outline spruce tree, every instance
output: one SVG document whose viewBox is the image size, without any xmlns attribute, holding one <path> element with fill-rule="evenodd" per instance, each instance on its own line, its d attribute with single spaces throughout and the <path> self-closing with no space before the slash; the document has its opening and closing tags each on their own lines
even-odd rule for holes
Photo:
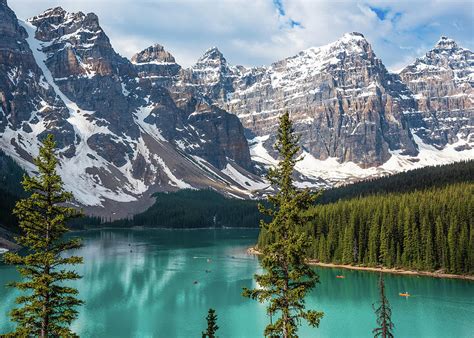
<svg viewBox="0 0 474 338">
<path fill-rule="evenodd" d="M 392 332 L 394 328 L 394 324 L 392 323 L 391 316 L 392 315 L 390 305 L 385 295 L 385 288 L 384 281 L 382 273 L 380 273 L 379 284 L 379 291 L 380 299 L 378 303 L 379 306 L 376 308 L 374 303 L 373 307 L 377 317 L 377 326 L 372 332 L 374 335 L 374 337 L 393 338 L 394 336 Z"/>
<path fill-rule="evenodd" d="M 207 327 L 206 331 L 202 333 L 202 338 L 214 338 L 216 337 L 216 333 L 219 328 L 217 324 L 217 317 L 216 313 L 214 309 L 210 308 L 208 311 L 208 314 L 206 318 L 207 322 Z"/>
<path fill-rule="evenodd" d="M 29 197 L 18 201 L 14 210 L 15 214 L 18 218 L 22 234 L 16 239 L 19 244 L 27 249 L 27 255 L 23 256 L 15 253 L 6 253 L 5 258 L 6 263 L 16 265 L 22 277 L 21 281 L 13 282 L 9 285 L 25 293 L 15 300 L 21 306 L 10 313 L 11 319 L 17 323 L 16 330 L 11 336 L 62 337 L 76 336 L 69 328 L 70 324 L 78 316 L 77 308 L 83 302 L 76 298 L 78 291 L 66 284 L 69 281 L 81 278 L 75 271 L 66 269 L 66 265 L 73 265 L 82 263 L 82 257 L 63 255 L 66 251 L 79 248 L 81 244 L 77 239 L 66 240 L 62 237 L 68 230 L 66 225 L 67 221 L 80 215 L 80 213 L 64 204 L 72 199 L 72 194 L 63 190 L 63 183 L 56 171 L 57 160 L 54 154 L 55 143 L 51 134 L 44 141 L 38 156 L 34 160 L 38 173 L 35 177 L 24 177 L 23 186 L 26 191 L 32 193 Z"/>
<path fill-rule="evenodd" d="M 413 233 L 413 228 L 412 215 L 409 208 L 405 206 L 403 217 L 403 248 L 402 261 L 404 265 L 408 267 L 412 267 L 415 254 L 413 253 L 415 252 L 417 243 L 415 243 Z"/>
<path fill-rule="evenodd" d="M 437 260 L 439 263 L 439 267 L 446 270 L 448 266 L 447 251 L 447 246 L 446 237 L 444 231 L 444 227 L 443 222 L 441 218 L 441 216 L 437 216 L 435 224 L 436 245 L 435 247 L 437 251 Z"/>
<path fill-rule="evenodd" d="M 297 156 L 300 149 L 298 145 L 299 139 L 295 134 L 288 113 L 284 113 L 279 120 L 278 138 L 274 148 L 279 152 L 280 160 L 277 166 L 268 171 L 267 178 L 276 190 L 276 194 L 268 197 L 269 208 L 259 204 L 259 210 L 270 218 L 269 222 L 261 221 L 262 232 L 272 239 L 267 245 L 258 248 L 262 254 L 261 264 L 264 270 L 264 274 L 254 275 L 259 287 L 255 289 L 244 289 L 243 295 L 259 301 L 268 303 L 267 312 L 271 317 L 276 316 L 276 320 L 267 325 L 264 335 L 269 336 L 297 337 L 297 332 L 301 319 L 305 319 L 310 326 L 317 327 L 324 313 L 312 310 L 306 310 L 304 298 L 309 291 L 314 288 L 319 279 L 318 275 L 306 263 L 307 250 L 312 246 L 309 237 L 301 230 L 309 218 L 301 212 L 307 209 L 313 204 L 315 197 L 310 194 L 308 190 L 300 191 L 294 186 L 292 176 L 295 165 L 298 160 Z"/>
<path fill-rule="evenodd" d="M 378 209 L 374 214 L 370 225 L 368 245 L 369 245 L 368 251 L 369 261 L 369 265 L 378 265 L 380 241 L 380 212 Z"/>
</svg>

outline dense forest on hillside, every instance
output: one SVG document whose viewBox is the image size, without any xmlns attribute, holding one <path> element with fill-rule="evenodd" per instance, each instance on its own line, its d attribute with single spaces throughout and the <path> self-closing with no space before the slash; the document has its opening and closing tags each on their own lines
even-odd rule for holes
<svg viewBox="0 0 474 338">
<path fill-rule="evenodd" d="M 459 183 L 406 193 L 380 194 L 344 200 L 329 204 L 315 206 L 307 212 L 311 220 L 304 229 L 314 240 L 309 255 L 318 261 L 357 265 L 397 267 L 430 271 L 442 269 L 446 272 L 459 274 L 464 273 L 474 274 L 474 183 Z M 259 246 L 265 245 L 271 240 L 262 230 L 259 239 Z"/>
<path fill-rule="evenodd" d="M 355 197 L 376 194 L 402 192 L 407 192 L 434 187 L 441 187 L 449 184 L 463 182 L 474 182 L 474 160 L 459 162 L 445 165 L 426 167 L 382 177 L 367 180 L 327 190 L 323 194 L 318 200 L 318 203 L 323 204 L 335 202 L 341 199 L 349 199 Z"/>
<path fill-rule="evenodd" d="M 105 224 L 109 226 L 144 226 L 170 228 L 192 228 L 215 227 L 257 227 L 261 216 L 257 208 L 257 202 L 252 200 L 243 200 L 227 198 L 217 192 L 210 190 L 192 190 L 187 189 L 169 193 L 159 193 L 155 194 L 156 200 L 153 206 L 144 212 L 136 215 L 132 219 L 117 221 Z"/>
<path fill-rule="evenodd" d="M 103 224 L 107 226 L 151 226 L 177 228 L 188 228 L 218 226 L 251 227 L 258 227 L 258 221 L 261 216 L 258 212 L 255 201 L 245 201 L 226 198 L 216 192 L 210 190 L 206 191 L 182 190 L 177 192 L 156 194 L 157 201 L 150 209 L 127 220 L 122 220 Z M 354 197 L 385 193 L 412 191 L 436 186 L 440 187 L 448 184 L 460 182 L 474 182 L 474 161 L 467 161 L 442 166 L 428 167 L 384 177 L 365 181 L 325 191 L 317 201 L 318 204 L 325 204 Z M 91 218 L 86 220 L 96 225 L 98 221 Z M 83 219 L 80 224 L 85 224 Z"/>
<path fill-rule="evenodd" d="M 0 151 L 0 226 L 1 226 L 9 230 L 18 231 L 18 222 L 16 217 L 11 214 L 17 200 L 26 196 L 26 195 L 21 184 L 25 171 L 23 170 L 8 156 L 4 152 Z"/>
</svg>

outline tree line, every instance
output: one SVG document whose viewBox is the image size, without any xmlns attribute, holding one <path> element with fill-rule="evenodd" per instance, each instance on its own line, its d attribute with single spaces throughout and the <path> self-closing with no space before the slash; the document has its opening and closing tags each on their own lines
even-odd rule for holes
<svg viewBox="0 0 474 338">
<path fill-rule="evenodd" d="M 442 270 L 447 273 L 470 274 L 474 272 L 474 183 L 459 183 L 405 193 L 394 193 L 356 198 L 310 208 L 306 213 L 311 220 L 301 229 L 314 240 L 308 253 L 311 258 L 324 262 L 358 265 L 394 267 L 429 271 Z M 258 239 L 261 246 L 272 240 L 263 231 Z"/>
<path fill-rule="evenodd" d="M 251 200 L 241 200 L 232 198 L 228 198 L 212 190 L 196 190 L 184 189 L 176 192 L 164 193 L 158 193 L 154 195 L 156 199 L 154 204 L 144 212 L 134 215 L 130 219 L 126 219 L 105 223 L 104 226 L 143 226 L 167 228 L 192 228 L 221 227 L 257 227 L 261 216 L 257 207 L 258 202 Z"/>
<path fill-rule="evenodd" d="M 400 192 L 410 192 L 416 190 L 421 190 L 433 187 L 440 187 L 455 183 L 466 182 L 474 182 L 474 160 L 469 160 L 442 165 L 425 167 L 382 177 L 369 179 L 326 190 L 318 200 L 318 204 L 328 204 L 343 199 L 348 199 L 377 194 L 382 194 Z"/>
</svg>

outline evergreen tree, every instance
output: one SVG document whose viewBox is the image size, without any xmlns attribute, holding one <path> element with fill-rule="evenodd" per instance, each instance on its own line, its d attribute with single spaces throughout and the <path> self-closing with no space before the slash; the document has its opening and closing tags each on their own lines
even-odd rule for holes
<svg viewBox="0 0 474 338">
<path fill-rule="evenodd" d="M 383 266 L 390 266 L 390 244 L 389 239 L 391 236 L 390 232 L 389 234 L 388 226 L 389 226 L 387 222 L 386 217 L 384 217 L 382 223 L 380 231 L 380 241 L 379 260 Z"/>
<path fill-rule="evenodd" d="M 369 232 L 369 249 L 368 247 L 369 264 L 374 265 L 378 264 L 379 253 L 378 253 L 380 245 L 380 212 L 377 210 L 372 219 L 371 225 Z"/>
<path fill-rule="evenodd" d="M 414 230 L 412 219 L 412 215 L 409 208 L 405 206 L 403 217 L 403 248 L 404 248 L 402 256 L 402 261 L 404 265 L 409 267 L 413 266 L 414 253 L 417 243 L 415 243 L 413 234 Z"/>
<path fill-rule="evenodd" d="M 449 261 L 450 271 L 454 273 L 460 272 L 460 268 L 459 264 L 458 257 L 459 248 L 457 244 L 457 239 L 459 235 L 458 228 L 458 221 L 456 216 L 452 216 L 450 220 L 448 232 L 448 241 L 449 257 Z"/>
<path fill-rule="evenodd" d="M 346 264 L 350 264 L 354 262 L 354 256 L 355 248 L 354 238 L 355 240 L 354 231 L 354 223 L 350 223 L 345 229 L 344 234 L 343 247 L 344 245 L 343 252 L 343 263 Z"/>
<path fill-rule="evenodd" d="M 72 199 L 72 194 L 63 190 L 62 180 L 56 172 L 57 160 L 54 154 L 55 143 L 52 135 L 48 135 L 41 148 L 38 157 L 33 160 L 39 173 L 36 177 L 24 177 L 23 185 L 25 190 L 31 193 L 29 197 L 18 201 L 14 210 L 15 215 L 19 218 L 19 225 L 23 234 L 17 238 L 17 242 L 28 250 L 26 257 L 15 253 L 6 253 L 5 258 L 6 263 L 16 265 L 22 277 L 21 281 L 9 284 L 26 293 L 15 300 L 22 306 L 13 310 L 10 315 L 13 321 L 17 322 L 16 331 L 10 336 L 63 337 L 77 336 L 69 329 L 70 324 L 77 316 L 77 307 L 83 302 L 76 298 L 78 291 L 66 285 L 68 281 L 81 278 L 75 271 L 67 270 L 64 266 L 82 263 L 82 258 L 75 256 L 66 257 L 62 255 L 65 251 L 79 248 L 82 244 L 77 240 L 64 240 L 63 236 L 68 230 L 66 225 L 67 221 L 80 215 L 75 209 L 63 205 Z"/>
<path fill-rule="evenodd" d="M 380 273 L 379 284 L 379 296 L 380 294 L 379 306 L 376 308 L 374 303 L 373 307 L 377 317 L 377 326 L 372 332 L 374 335 L 374 337 L 393 338 L 394 336 L 392 332 L 394 328 L 394 324 L 392 323 L 391 316 L 392 315 L 390 305 L 385 295 L 385 288 L 384 281 L 382 273 Z"/>
<path fill-rule="evenodd" d="M 214 309 L 210 308 L 208 312 L 208 314 L 206 318 L 207 322 L 207 327 L 206 331 L 202 333 L 202 338 L 214 338 L 216 337 L 216 333 L 219 328 L 217 324 L 217 317 L 216 313 Z"/>
<path fill-rule="evenodd" d="M 319 242 L 319 246 L 318 257 L 321 262 L 327 262 L 327 255 L 326 240 L 324 234 L 320 236 Z"/>
<path fill-rule="evenodd" d="M 437 259 L 440 265 L 444 268 L 448 267 L 447 250 L 447 246 L 445 233 L 443 227 L 443 222 L 440 216 L 439 215 L 436 219 L 436 225 L 435 223 L 436 231 L 436 248 L 438 252 L 437 257 Z"/>
<path fill-rule="evenodd" d="M 306 234 L 301 230 L 309 219 L 302 212 L 312 205 L 315 198 L 306 190 L 301 192 L 294 186 L 292 177 L 295 165 L 298 160 L 297 155 L 300 149 L 298 145 L 299 139 L 294 133 L 288 112 L 280 117 L 277 141 L 275 147 L 281 158 L 276 168 L 270 169 L 266 177 L 276 189 L 277 193 L 267 198 L 272 207 L 259 206 L 262 213 L 268 215 L 272 220 L 268 222 L 261 221 L 262 232 L 273 240 L 263 247 L 258 247 L 262 254 L 261 264 L 265 272 L 254 277 L 259 286 L 255 289 L 244 289 L 243 295 L 262 302 L 268 302 L 267 312 L 270 316 L 277 315 L 277 319 L 266 327 L 264 334 L 270 336 L 297 337 L 298 325 L 303 318 L 313 327 L 318 327 L 324 313 L 305 309 L 305 295 L 314 288 L 319 279 L 318 275 L 306 264 L 306 254 L 311 242 Z"/>
<path fill-rule="evenodd" d="M 431 225 L 428 220 L 427 216 L 426 216 L 422 218 L 423 240 L 423 244 L 425 249 L 424 256 L 424 262 L 423 267 L 424 269 L 429 271 L 433 269 L 434 255 L 433 255 L 432 232 Z"/>
</svg>

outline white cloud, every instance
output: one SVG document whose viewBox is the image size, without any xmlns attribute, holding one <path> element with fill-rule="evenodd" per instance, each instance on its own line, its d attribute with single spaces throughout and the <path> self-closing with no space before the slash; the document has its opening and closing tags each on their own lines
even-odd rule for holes
<svg viewBox="0 0 474 338">
<path fill-rule="evenodd" d="M 116 50 L 127 57 L 155 42 L 163 44 L 183 66 L 190 66 L 208 47 L 217 46 L 232 64 L 257 65 L 266 64 L 294 54 L 303 49 L 332 42 L 348 31 L 362 32 L 372 44 L 376 53 L 391 70 L 421 55 L 437 41 L 440 35 L 449 35 L 468 48 L 473 48 L 474 3 L 470 1 L 437 0 L 433 1 L 424 0 L 414 1 L 402 0 L 384 1 L 368 0 L 364 1 L 326 0 L 282 0 L 285 16 L 281 16 L 271 0 L 61 0 L 10 0 L 10 5 L 20 18 L 26 18 L 40 13 L 47 8 L 60 5 L 69 11 L 95 12 Z M 380 20 L 371 7 L 387 10 L 384 20 Z M 301 23 L 302 27 L 291 27 L 290 20 Z"/>
</svg>

